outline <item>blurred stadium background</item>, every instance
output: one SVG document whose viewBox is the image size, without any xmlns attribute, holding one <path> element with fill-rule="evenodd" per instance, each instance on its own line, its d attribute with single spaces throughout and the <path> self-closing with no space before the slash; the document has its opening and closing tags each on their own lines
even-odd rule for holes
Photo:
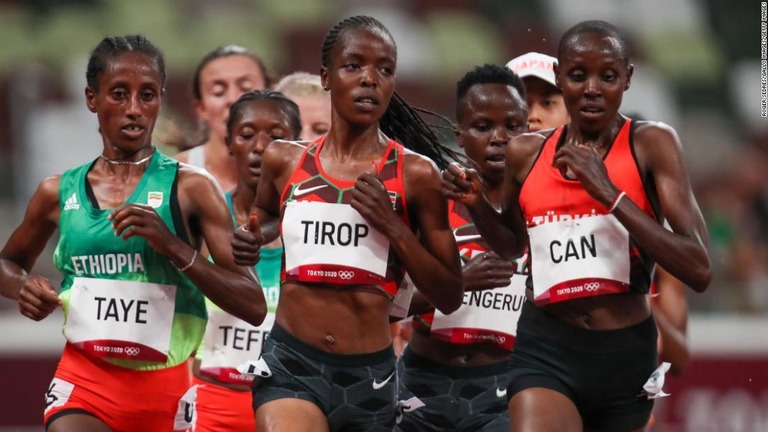
<svg viewBox="0 0 768 432">
<path fill-rule="evenodd" d="M 194 67 L 201 56 L 218 45 L 234 43 L 248 47 L 261 56 L 279 76 L 299 70 L 319 71 L 319 47 L 326 30 L 342 17 L 362 13 L 377 17 L 393 32 L 399 48 L 397 88 L 410 102 L 453 118 L 454 83 L 472 66 L 484 63 L 504 64 L 512 57 L 532 50 L 553 54 L 562 31 L 581 20 L 599 18 L 617 24 L 630 38 L 635 74 L 622 111 L 672 124 L 682 137 L 693 182 L 709 227 L 715 278 L 707 294 L 690 296 L 689 340 L 695 358 L 683 375 L 667 379 L 666 389 L 673 394 L 657 404 L 655 431 L 768 431 L 768 119 L 760 117 L 760 2 L 745 0 L 156 0 L 0 0 L 0 243 L 4 243 L 21 218 L 29 197 L 42 178 L 93 159 L 101 145 L 95 118 L 84 106 L 85 66 L 89 52 L 104 35 L 142 33 L 164 50 L 169 71 L 165 108 L 156 133 L 159 146 L 165 137 L 194 129 L 190 83 Z M 13 302 L 0 298 L 0 431 L 39 431 L 44 395 L 63 342 L 60 313 L 38 324 L 22 318 Z M 54 280 L 60 279 L 51 264 L 52 243 L 34 269 Z"/>
</svg>

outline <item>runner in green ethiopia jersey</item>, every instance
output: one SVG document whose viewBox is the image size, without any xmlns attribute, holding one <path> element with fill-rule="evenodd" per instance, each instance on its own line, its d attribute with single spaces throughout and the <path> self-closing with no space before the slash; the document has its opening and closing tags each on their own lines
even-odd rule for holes
<svg viewBox="0 0 768 432">
<path fill-rule="evenodd" d="M 0 294 L 18 301 L 21 314 L 40 321 L 59 307 L 64 307 L 66 346 L 45 397 L 44 422 L 48 431 L 153 431 L 190 430 L 193 417 L 188 359 L 201 340 L 207 317 L 203 294 L 225 310 L 254 325 L 260 325 L 266 314 L 265 298 L 251 269 L 236 266 L 231 253 L 232 226 L 222 191 L 207 173 L 170 159 L 156 150 L 150 140 L 164 94 L 165 66 L 162 52 L 141 35 L 105 37 L 92 53 L 87 67 L 85 96 L 88 109 L 97 114 L 103 147 L 98 158 L 80 167 L 43 180 L 31 199 L 24 218 L 0 252 Z M 61 234 L 53 260 L 62 274 L 60 295 L 45 277 L 28 273 L 58 227 Z M 204 241 L 215 263 L 198 258 L 198 249 Z"/>
</svg>

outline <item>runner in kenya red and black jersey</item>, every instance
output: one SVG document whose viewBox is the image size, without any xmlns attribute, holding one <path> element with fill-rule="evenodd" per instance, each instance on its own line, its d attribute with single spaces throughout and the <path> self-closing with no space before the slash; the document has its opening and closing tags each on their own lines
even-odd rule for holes
<svg viewBox="0 0 768 432">
<path fill-rule="evenodd" d="M 514 262 L 505 260 L 488 250 L 487 244 L 477 230 L 466 207 L 453 201 L 449 207 L 449 219 L 462 261 L 465 290 L 463 303 L 459 310 L 447 315 L 435 309 L 416 293 L 411 307 L 411 313 L 418 313 L 413 320 L 414 331 L 399 364 L 402 417 L 396 429 L 402 431 L 419 431 L 423 430 L 452 431 L 507 430 L 509 423 L 506 409 L 510 367 L 509 358 L 516 334 L 517 321 L 525 296 L 524 257 Z M 502 66 L 486 65 L 471 70 L 457 84 L 456 135 L 471 164 L 478 167 L 489 201 L 498 205 L 502 187 L 505 148 L 511 138 L 525 131 L 527 115 L 524 84 L 517 75 Z"/>
<path fill-rule="evenodd" d="M 263 349 L 261 374 L 254 379 L 253 396 L 257 430 L 313 431 L 319 430 L 392 430 L 395 422 L 396 395 L 395 358 L 389 326 L 392 290 L 387 281 L 397 281 L 397 274 L 406 271 L 434 305 L 448 314 L 460 306 L 462 289 L 459 261 L 447 217 L 447 207 L 435 163 L 446 167 L 449 152 L 411 106 L 393 92 L 397 53 L 393 37 L 381 23 L 371 17 L 357 16 L 343 20 L 330 29 L 323 43 L 321 78 L 324 87 L 330 91 L 332 104 L 331 128 L 310 158 L 306 148 L 287 142 L 274 141 L 265 151 L 255 209 L 265 234 L 239 232 L 233 246 L 238 262 L 252 265 L 259 244 L 277 236 L 275 222 L 279 220 L 285 248 L 285 279 L 282 284 L 275 325 Z M 318 181 L 293 175 L 309 163 L 316 164 Z M 386 171 L 402 166 L 396 182 L 402 184 L 402 193 L 393 190 Z M 388 189 L 404 196 L 400 215 L 393 205 Z M 387 163 L 394 148 L 398 162 Z M 396 263 L 401 269 L 388 271 L 388 265 Z M 303 200 L 313 193 L 317 200 Z M 338 253 L 353 248 L 354 254 Z M 353 256 L 370 257 L 362 262 Z M 408 151 L 391 141 L 401 142 Z M 398 260 L 390 260 L 390 250 Z"/>
</svg>

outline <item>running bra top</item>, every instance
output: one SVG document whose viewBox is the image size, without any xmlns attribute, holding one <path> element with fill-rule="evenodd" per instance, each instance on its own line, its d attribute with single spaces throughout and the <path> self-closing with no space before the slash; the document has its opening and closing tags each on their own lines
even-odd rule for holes
<svg viewBox="0 0 768 432">
<path fill-rule="evenodd" d="M 608 214 L 608 209 L 589 195 L 578 180 L 567 179 L 552 163 L 556 150 L 565 144 L 566 126 L 562 126 L 554 131 L 544 142 L 539 154 L 521 188 L 519 198 L 519 204 L 528 228 L 548 223 Z M 620 190 L 626 193 L 625 199 L 631 199 L 640 209 L 651 217 L 657 219 L 641 176 L 635 155 L 633 139 L 635 122 L 627 118 L 603 158 L 610 179 Z M 630 291 L 646 294 L 649 289 L 651 272 L 654 262 L 638 248 L 634 241 L 630 238 L 628 253 L 630 257 Z M 531 267 L 531 272 L 537 271 Z"/>
<path fill-rule="evenodd" d="M 338 204 L 350 204 L 352 199 L 351 190 L 354 189 L 355 180 L 344 180 L 333 178 L 325 172 L 319 160 L 319 155 L 326 136 L 322 136 L 307 146 L 302 155 L 298 165 L 286 184 L 281 194 L 281 219 L 280 230 L 283 231 L 283 215 L 288 202 L 295 201 L 316 202 Z M 393 140 L 390 140 L 377 166 L 378 174 L 386 189 L 395 212 L 406 225 L 410 227 L 407 211 L 403 177 L 403 159 L 404 147 Z M 392 301 L 403 279 L 405 271 L 393 250 L 390 248 L 387 261 L 386 275 L 383 281 L 375 286 Z M 284 259 L 281 272 L 281 283 L 287 282 L 285 260 Z M 311 287 L 311 283 L 301 282 Z"/>
</svg>

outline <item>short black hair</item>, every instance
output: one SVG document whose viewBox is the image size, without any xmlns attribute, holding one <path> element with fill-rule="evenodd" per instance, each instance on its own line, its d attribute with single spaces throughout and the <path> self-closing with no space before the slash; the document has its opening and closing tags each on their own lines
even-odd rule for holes
<svg viewBox="0 0 768 432">
<path fill-rule="evenodd" d="M 616 40 L 618 44 L 619 55 L 624 59 L 627 65 L 629 62 L 629 48 L 627 40 L 623 34 L 615 25 L 601 20 L 591 20 L 578 23 L 565 32 L 560 40 L 558 48 L 558 62 L 561 61 L 564 53 L 570 46 L 573 40 L 578 36 L 585 33 L 592 33 L 602 35 Z"/>
<path fill-rule="evenodd" d="M 525 84 L 521 77 L 507 67 L 489 64 L 485 64 L 481 66 L 477 66 L 465 74 L 456 84 L 456 114 L 458 119 L 458 103 L 468 92 L 474 85 L 489 84 L 500 84 L 510 86 L 516 89 L 524 101 L 526 96 Z"/>
</svg>

